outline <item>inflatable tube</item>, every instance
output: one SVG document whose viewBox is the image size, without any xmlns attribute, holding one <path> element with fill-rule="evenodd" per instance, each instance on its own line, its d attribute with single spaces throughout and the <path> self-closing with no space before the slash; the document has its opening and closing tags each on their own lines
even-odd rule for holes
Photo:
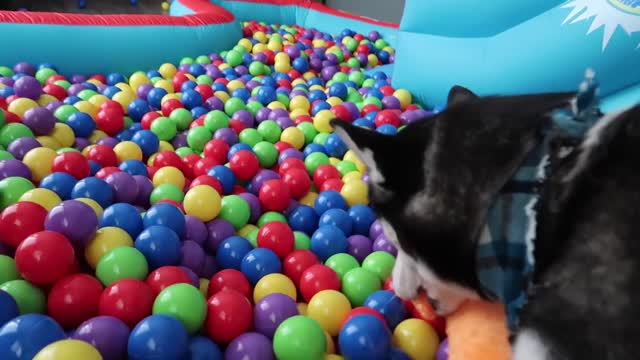
<svg viewBox="0 0 640 360">
<path fill-rule="evenodd" d="M 449 0 L 407 0 L 399 31 L 393 77 L 393 86 L 411 90 L 420 101 L 428 105 L 441 106 L 445 104 L 448 91 L 453 84 L 463 85 L 482 95 L 497 94 L 515 94 L 554 91 L 573 91 L 583 77 L 586 68 L 594 69 L 601 84 L 601 95 L 608 110 L 640 102 L 640 3 L 635 0 L 544 0 L 525 2 L 502 0 L 487 2 L 475 0 L 460 0 L 453 3 Z"/>
<path fill-rule="evenodd" d="M 174 5 L 181 10 L 180 16 L 152 15 L 91 15 L 36 12 L 22 12 L 0 11 L 0 32 L 3 36 L 0 54 L 0 64 L 12 64 L 23 61 L 34 63 L 54 63 L 63 75 L 119 72 L 125 74 L 155 68 L 165 62 L 176 62 L 183 57 L 218 52 L 233 47 L 242 35 L 241 28 L 232 13 L 220 7 L 203 0 L 174 0 Z"/>
</svg>

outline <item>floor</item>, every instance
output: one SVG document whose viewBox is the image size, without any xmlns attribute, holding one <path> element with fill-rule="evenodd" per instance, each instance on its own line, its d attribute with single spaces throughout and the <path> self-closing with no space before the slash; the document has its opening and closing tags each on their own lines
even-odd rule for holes
<svg viewBox="0 0 640 360">
<path fill-rule="evenodd" d="M 0 10 L 10 10 L 14 11 L 25 8 L 31 11 L 57 12 L 70 13 L 103 14 L 120 14 L 124 13 L 141 14 L 145 14 L 162 13 L 161 4 L 163 0 L 137 0 L 138 4 L 133 7 L 128 0 L 84 0 L 87 6 L 83 9 L 78 8 L 78 0 L 2 0 L 0 3 Z"/>
</svg>

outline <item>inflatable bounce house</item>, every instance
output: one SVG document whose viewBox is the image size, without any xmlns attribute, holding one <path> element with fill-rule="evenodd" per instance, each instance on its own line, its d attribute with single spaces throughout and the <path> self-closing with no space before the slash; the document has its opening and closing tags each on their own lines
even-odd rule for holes
<svg viewBox="0 0 640 360">
<path fill-rule="evenodd" d="M 437 316 L 424 295 L 411 302 L 395 297 L 389 279 L 397 251 L 368 205 L 365 166 L 332 131 L 330 120 L 337 116 L 386 134 L 395 134 L 402 126 L 444 106 L 449 87 L 460 84 L 482 95 L 575 90 L 588 67 L 597 73 L 604 112 L 640 102 L 640 3 L 636 0 L 491 0 L 406 0 L 401 24 L 388 23 L 341 11 L 307 0 L 172 0 L 168 15 L 96 15 L 0 11 L 0 226 L 0 360 L 126 359 L 372 359 L 510 360 L 510 352 L 504 307 L 492 303 L 468 303 L 447 319 Z"/>
</svg>

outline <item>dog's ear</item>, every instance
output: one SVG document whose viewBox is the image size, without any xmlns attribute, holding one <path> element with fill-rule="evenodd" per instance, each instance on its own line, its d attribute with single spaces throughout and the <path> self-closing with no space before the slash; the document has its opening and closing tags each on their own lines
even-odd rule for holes
<svg viewBox="0 0 640 360">
<path fill-rule="evenodd" d="M 453 105 L 461 103 L 477 98 L 478 96 L 470 90 L 464 87 L 458 85 L 454 85 L 450 90 L 448 96 L 447 102 L 447 106 L 450 107 Z"/>
</svg>

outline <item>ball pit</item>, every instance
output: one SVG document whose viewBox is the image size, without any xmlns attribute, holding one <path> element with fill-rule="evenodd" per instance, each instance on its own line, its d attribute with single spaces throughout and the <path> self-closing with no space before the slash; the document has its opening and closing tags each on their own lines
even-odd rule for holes
<svg viewBox="0 0 640 360">
<path fill-rule="evenodd" d="M 393 49 L 376 33 L 365 35 L 348 29 L 333 35 L 295 25 L 271 25 L 250 21 L 243 23 L 244 37 L 228 51 L 183 60 L 179 65 L 167 63 L 145 73 L 93 75 L 89 78 L 59 75 L 49 63 L 35 72 L 25 65 L 0 69 L 1 122 L 0 143 L 6 151 L 0 161 L 0 245 L 0 310 L 10 316 L 0 317 L 0 344 L 18 341 L 29 349 L 25 356 L 5 347 L 2 359 L 57 359 L 68 355 L 91 359 L 201 359 L 317 359 L 434 358 L 441 339 L 432 323 L 411 312 L 411 306 L 382 285 L 390 276 L 397 250 L 384 236 L 367 199 L 367 174 L 363 164 L 332 131 L 328 120 L 338 117 L 396 131 L 415 113 L 426 114 L 403 89 L 394 89 L 384 73 L 365 74 L 364 70 L 392 60 Z M 416 336 L 432 335 L 428 343 L 415 342 Z"/>
</svg>

